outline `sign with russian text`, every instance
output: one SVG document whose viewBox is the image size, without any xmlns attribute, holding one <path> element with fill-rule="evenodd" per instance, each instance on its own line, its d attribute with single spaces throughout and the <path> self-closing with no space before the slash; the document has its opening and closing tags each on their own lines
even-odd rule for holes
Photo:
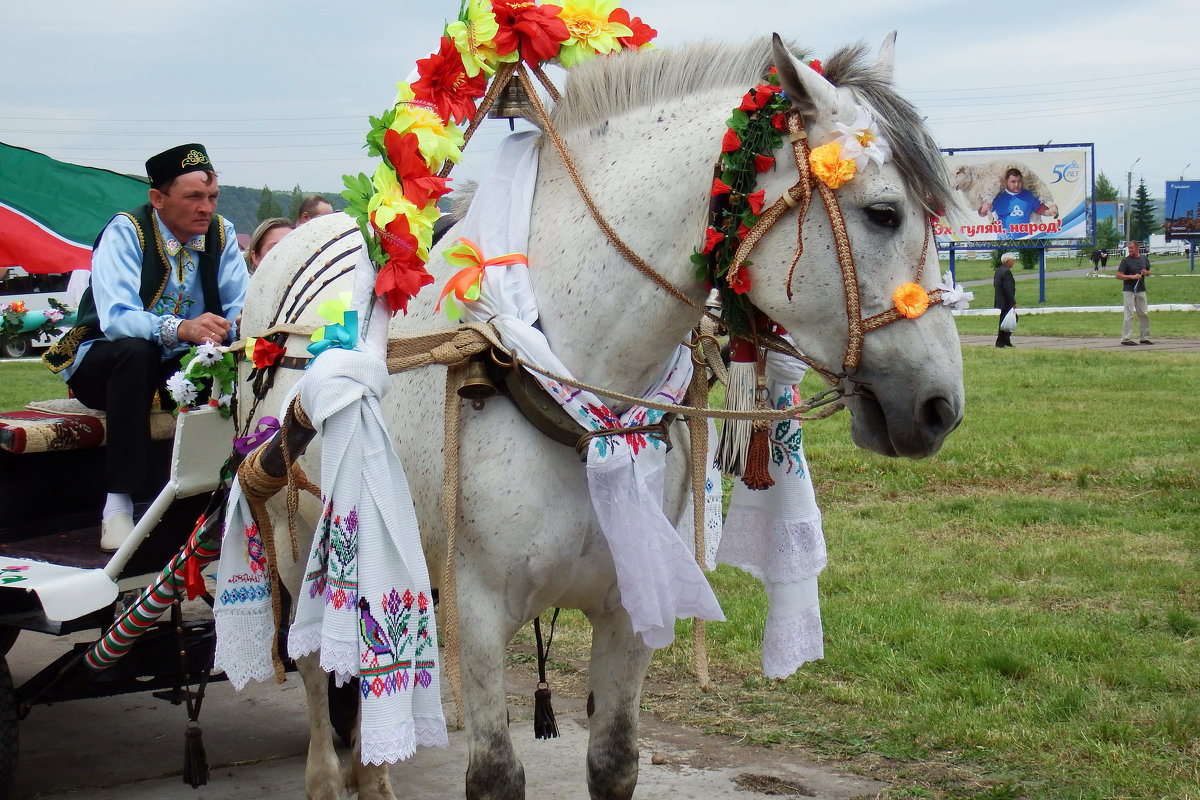
<svg viewBox="0 0 1200 800">
<path fill-rule="evenodd" d="M 1168 242 L 1175 238 L 1200 238 L 1200 181 L 1168 181 L 1166 185 L 1164 208 L 1164 230 Z"/>
<path fill-rule="evenodd" d="M 1093 147 L 1090 143 L 1074 145 L 948 149 L 943 151 L 948 175 L 962 207 L 958 214 L 939 216 L 935 224 L 936 239 L 940 247 L 994 247 L 997 243 L 1046 246 L 1083 243 L 1092 241 L 1094 223 L 1091 206 Z"/>
</svg>

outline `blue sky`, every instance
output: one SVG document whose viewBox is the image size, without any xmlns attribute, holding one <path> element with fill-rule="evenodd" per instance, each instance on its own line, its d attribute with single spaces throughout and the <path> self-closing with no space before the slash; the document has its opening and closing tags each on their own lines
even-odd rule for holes
<svg viewBox="0 0 1200 800">
<path fill-rule="evenodd" d="M 361 147 L 367 116 L 384 110 L 416 60 L 434 49 L 444 21 L 457 13 L 458 0 L 405 0 L 354 4 L 309 0 L 210 0 L 202 5 L 162 0 L 108 0 L 104 3 L 0 1 L 6 41 L 0 52 L 0 141 L 37 150 L 67 161 L 140 174 L 147 155 L 186 141 L 205 142 L 225 184 L 338 191 L 343 173 L 373 170 Z M 1001 4 L 944 0 L 866 0 L 822 3 L 761 0 L 627 0 L 626 7 L 660 30 L 660 47 L 696 39 L 739 41 L 773 31 L 802 43 L 818 58 L 846 43 L 864 40 L 874 48 L 890 30 L 898 30 L 896 77 L 899 88 L 927 115 L 936 139 L 945 147 L 1095 142 L 1097 166 L 1122 190 L 1131 164 L 1134 187 L 1143 176 L 1155 196 L 1190 163 L 1189 178 L 1200 174 L 1200 61 L 1190 40 L 1200 25 L 1200 4 L 1192 0 L 1159 0 Z M 495 121 L 471 145 L 464 175 L 471 175 L 507 127 Z"/>
</svg>

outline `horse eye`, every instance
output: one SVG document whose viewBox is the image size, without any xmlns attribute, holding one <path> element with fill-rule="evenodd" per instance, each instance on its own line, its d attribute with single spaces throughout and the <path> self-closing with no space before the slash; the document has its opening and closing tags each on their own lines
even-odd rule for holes
<svg viewBox="0 0 1200 800">
<path fill-rule="evenodd" d="M 865 208 L 866 215 L 871 222 L 880 226 L 894 229 L 900 226 L 900 217 L 897 210 L 893 205 L 884 203 L 870 205 Z"/>
</svg>

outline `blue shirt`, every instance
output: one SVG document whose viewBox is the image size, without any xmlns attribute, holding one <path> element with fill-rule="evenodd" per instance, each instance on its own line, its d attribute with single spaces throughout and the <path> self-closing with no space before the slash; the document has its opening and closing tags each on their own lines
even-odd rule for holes
<svg viewBox="0 0 1200 800">
<path fill-rule="evenodd" d="M 169 268 L 166 285 L 158 302 L 148 311 L 144 309 L 139 293 L 141 284 L 142 252 L 135 226 L 128 217 L 119 214 L 106 227 L 92 255 L 91 286 L 101 327 L 106 339 L 137 338 L 157 341 L 161 318 L 168 316 L 189 319 L 199 317 L 205 310 L 198 266 L 206 235 L 201 234 L 181 244 L 153 211 L 153 216 L 164 245 L 164 254 Z M 218 263 L 218 289 L 224 317 L 233 323 L 241 312 L 249 276 L 232 223 L 224 220 L 225 245 Z M 74 362 L 60 373 L 66 381 L 84 358 L 92 343 L 86 341 L 80 347 Z M 162 358 L 166 360 L 187 350 L 192 344 L 182 342 L 172 350 L 163 349 Z M 153 231 L 145 231 L 146 248 L 156 247 Z M 183 260 L 182 281 L 180 266 L 181 256 Z"/>
<path fill-rule="evenodd" d="M 1018 194 L 1011 194 L 1006 190 L 997 195 L 993 203 L 993 210 L 1006 233 L 1010 231 L 1011 225 L 1029 223 L 1031 215 L 1037 212 L 1042 204 L 1029 190 L 1022 189 Z M 1017 234 L 1022 236 L 1027 234 Z"/>
</svg>

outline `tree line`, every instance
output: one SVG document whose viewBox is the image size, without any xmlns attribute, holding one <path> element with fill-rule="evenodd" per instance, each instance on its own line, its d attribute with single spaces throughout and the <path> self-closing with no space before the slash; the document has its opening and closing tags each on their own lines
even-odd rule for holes
<svg viewBox="0 0 1200 800">
<path fill-rule="evenodd" d="M 261 221 L 273 217 L 285 217 L 295 220 L 300 202 L 310 195 L 319 194 L 331 203 L 335 210 L 343 210 L 347 204 L 337 191 L 303 190 L 298 184 L 290 191 L 274 190 L 265 185 L 262 189 L 221 185 L 218 212 L 233 223 L 238 233 L 251 234 Z"/>
</svg>

